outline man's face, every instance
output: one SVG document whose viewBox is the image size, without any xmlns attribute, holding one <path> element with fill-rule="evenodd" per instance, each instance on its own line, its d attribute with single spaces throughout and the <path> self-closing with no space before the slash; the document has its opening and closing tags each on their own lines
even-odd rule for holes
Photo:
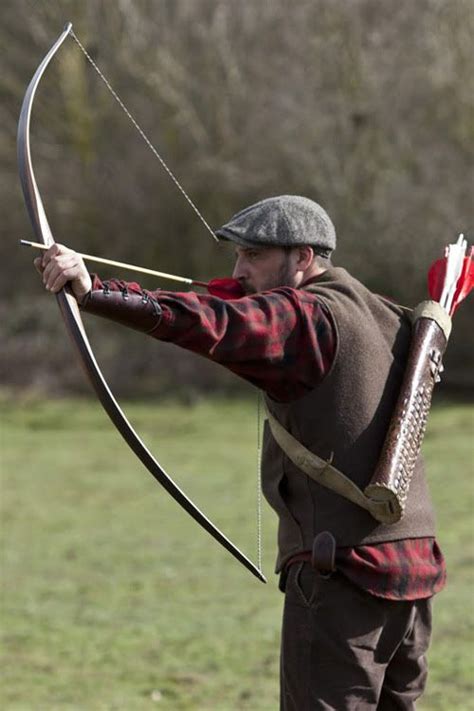
<svg viewBox="0 0 474 711">
<path fill-rule="evenodd" d="M 297 287 L 293 253 L 278 247 L 242 247 L 238 246 L 235 251 L 236 260 L 232 276 L 240 281 L 246 294 L 250 294 L 267 290 L 281 286 Z"/>
</svg>

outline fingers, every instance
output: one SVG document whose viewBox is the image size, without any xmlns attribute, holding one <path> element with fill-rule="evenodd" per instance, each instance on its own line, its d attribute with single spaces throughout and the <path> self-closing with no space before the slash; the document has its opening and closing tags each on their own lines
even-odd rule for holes
<svg viewBox="0 0 474 711">
<path fill-rule="evenodd" d="M 85 268 L 83 262 L 75 252 L 68 251 L 68 253 L 54 255 L 48 262 L 43 271 L 43 282 L 47 290 L 54 292 L 59 291 L 66 283 L 79 277 Z"/>
<path fill-rule="evenodd" d="M 91 289 L 91 279 L 82 259 L 77 253 L 60 244 L 54 243 L 41 257 L 34 260 L 35 267 L 42 276 L 43 282 L 47 290 L 53 293 L 57 293 L 69 282 L 77 299 L 81 299 Z"/>
<path fill-rule="evenodd" d="M 61 245 L 55 243 L 45 252 L 44 252 L 42 256 L 35 258 L 33 263 L 35 268 L 39 274 L 43 274 L 46 268 L 53 258 L 60 254 L 63 254 L 70 250 Z"/>
<path fill-rule="evenodd" d="M 71 250 L 63 245 L 56 243 L 54 243 L 51 247 L 43 253 L 42 257 L 40 257 L 42 264 L 43 268 L 46 268 L 50 262 L 60 255 L 70 254 L 74 254 L 73 250 Z"/>
<path fill-rule="evenodd" d="M 42 274 L 44 270 L 43 265 L 42 258 L 40 257 L 36 257 L 38 258 L 35 258 L 33 264 L 34 262 L 35 269 L 39 272 L 37 273 Z"/>
<path fill-rule="evenodd" d="M 35 260 L 35 266 L 42 275 L 44 284 L 47 290 L 55 293 L 61 290 L 67 282 L 73 280 L 79 276 L 85 268 L 82 260 L 74 251 L 55 243 L 44 253 L 42 257 Z"/>
<path fill-rule="evenodd" d="M 49 274 L 45 282 L 45 286 L 47 290 L 56 293 L 62 289 L 67 282 L 73 281 L 78 278 L 79 272 L 78 267 L 75 263 L 70 265 L 57 265 Z"/>
</svg>

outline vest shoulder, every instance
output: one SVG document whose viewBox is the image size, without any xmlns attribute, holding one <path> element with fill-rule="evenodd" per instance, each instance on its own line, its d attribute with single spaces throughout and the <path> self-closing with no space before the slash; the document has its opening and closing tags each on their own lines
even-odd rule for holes
<svg viewBox="0 0 474 711">
<path fill-rule="evenodd" d="M 350 306 L 365 311 L 376 311 L 397 317 L 401 320 L 409 321 L 411 309 L 396 303 L 388 297 L 372 292 L 361 282 L 343 268 L 337 267 L 331 267 L 314 281 L 304 286 L 303 290 L 312 293 L 320 298 L 329 308 L 346 307 Z"/>
</svg>

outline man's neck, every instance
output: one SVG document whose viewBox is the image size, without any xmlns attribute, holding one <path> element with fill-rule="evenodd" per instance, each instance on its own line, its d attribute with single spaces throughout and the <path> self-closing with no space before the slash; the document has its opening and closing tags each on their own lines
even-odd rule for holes
<svg viewBox="0 0 474 711">
<path fill-rule="evenodd" d="M 329 262 L 327 267 L 322 267 L 318 265 L 313 265 L 301 275 L 301 280 L 298 285 L 300 287 L 324 274 L 330 266 Z"/>
</svg>

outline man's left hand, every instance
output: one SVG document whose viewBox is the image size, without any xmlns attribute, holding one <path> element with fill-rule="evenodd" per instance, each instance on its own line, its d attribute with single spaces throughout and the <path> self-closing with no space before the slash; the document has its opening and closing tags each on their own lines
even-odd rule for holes
<svg viewBox="0 0 474 711">
<path fill-rule="evenodd" d="M 34 264 L 38 272 L 42 275 L 44 284 L 46 289 L 54 293 L 58 292 L 69 282 L 75 297 L 80 304 L 84 298 L 90 291 L 92 287 L 92 280 L 85 266 L 83 259 L 74 251 L 60 244 L 55 243 L 42 256 L 35 259 Z"/>
</svg>

